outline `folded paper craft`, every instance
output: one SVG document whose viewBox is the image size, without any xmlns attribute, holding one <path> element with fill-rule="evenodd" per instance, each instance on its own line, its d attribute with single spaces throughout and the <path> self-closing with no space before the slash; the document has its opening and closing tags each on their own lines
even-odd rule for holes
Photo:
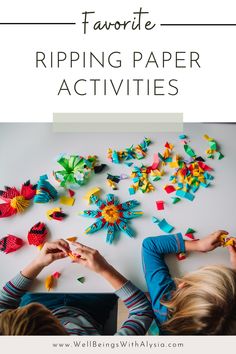
<svg viewBox="0 0 236 354">
<path fill-rule="evenodd" d="M 98 162 L 97 156 L 93 155 L 86 158 L 82 156 L 76 155 L 62 155 L 57 161 L 63 168 L 63 170 L 53 172 L 55 179 L 59 182 L 62 187 L 69 189 L 76 189 L 86 184 L 89 180 L 93 173 L 99 173 L 105 168 L 106 164 L 99 165 Z"/>
<path fill-rule="evenodd" d="M 8 235 L 6 236 L 0 240 L 0 251 L 4 252 L 6 254 L 10 254 L 8 253 L 14 252 L 21 248 L 23 245 L 23 240 L 20 238 L 16 236 L 12 235 Z"/>
<path fill-rule="evenodd" d="M 46 175 L 42 175 L 44 176 L 41 176 L 38 182 L 37 187 L 36 194 L 34 198 L 34 202 L 37 203 L 48 203 L 49 201 L 56 200 L 58 195 L 57 191 L 48 180 L 48 176 Z"/>
<path fill-rule="evenodd" d="M 80 213 L 80 215 L 88 217 L 97 218 L 97 221 L 85 230 L 86 234 L 91 234 L 96 232 L 103 228 L 107 228 L 107 233 L 106 242 L 110 244 L 112 243 L 115 237 L 115 233 L 119 230 L 125 233 L 130 237 L 134 237 L 135 233 L 128 225 L 130 219 L 136 218 L 141 216 L 144 213 L 140 211 L 130 211 L 134 208 L 139 205 L 139 202 L 135 200 L 131 200 L 121 204 L 118 198 L 112 194 L 107 194 L 105 202 L 94 195 L 91 198 L 91 202 L 99 208 L 96 210 L 86 210 Z"/>
<path fill-rule="evenodd" d="M 35 196 L 36 190 L 36 185 L 31 185 L 29 180 L 27 182 L 23 184 L 20 190 L 18 190 L 14 187 L 5 187 L 5 190 L 0 190 L 0 199 L 5 202 L 0 204 L 0 218 L 3 218 L 11 216 L 20 213 L 24 212 L 26 208 L 28 208 L 30 204 L 30 200 Z"/>
<path fill-rule="evenodd" d="M 48 232 L 47 231 L 45 223 L 39 222 L 33 226 L 28 233 L 28 241 L 29 245 L 39 246 L 43 244 L 44 244 Z"/>
</svg>

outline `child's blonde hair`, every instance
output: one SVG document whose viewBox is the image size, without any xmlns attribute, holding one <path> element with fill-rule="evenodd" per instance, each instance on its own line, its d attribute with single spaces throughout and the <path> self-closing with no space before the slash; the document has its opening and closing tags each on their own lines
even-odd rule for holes
<svg viewBox="0 0 236 354">
<path fill-rule="evenodd" d="M 0 335 L 66 335 L 67 333 L 63 326 L 62 326 L 57 318 L 46 308 L 42 305 L 37 303 L 32 303 L 32 304 L 12 310 L 7 310 L 0 314 Z"/>
<path fill-rule="evenodd" d="M 169 318 L 161 327 L 162 331 L 167 334 L 192 335 L 196 334 L 207 335 L 217 335 L 236 334 L 236 271 L 224 266 L 207 266 L 186 275 L 180 279 L 176 279 L 176 290 L 168 301 L 163 300 L 162 303 L 168 307 Z"/>
</svg>

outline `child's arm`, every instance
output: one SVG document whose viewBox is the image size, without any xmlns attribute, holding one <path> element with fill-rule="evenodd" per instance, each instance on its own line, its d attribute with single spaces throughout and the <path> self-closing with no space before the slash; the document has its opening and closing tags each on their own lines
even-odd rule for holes
<svg viewBox="0 0 236 354">
<path fill-rule="evenodd" d="M 117 335 L 144 335 L 149 328 L 154 317 L 150 303 L 142 291 L 141 291 L 112 267 L 100 254 L 99 252 L 79 243 L 74 243 L 77 247 L 76 253 L 81 257 L 76 260 L 76 262 L 87 267 L 100 275 L 107 280 L 116 291 L 116 295 L 122 300 L 129 311 L 129 317 L 123 324 L 116 334 Z"/>
<path fill-rule="evenodd" d="M 175 284 L 170 274 L 164 258 L 166 254 L 195 251 L 204 252 L 210 251 L 221 245 L 220 240 L 220 236 L 223 234 L 229 234 L 223 230 L 219 230 L 200 240 L 192 241 L 184 241 L 181 233 L 170 235 L 151 237 L 146 238 L 143 242 L 142 252 L 143 266 L 144 272 L 150 295 L 152 301 L 152 305 L 156 316 L 161 323 L 167 319 L 167 311 L 166 307 L 160 304 L 160 300 L 165 296 L 170 296 L 170 292 L 175 289 Z"/>
<path fill-rule="evenodd" d="M 10 309 L 14 309 L 18 307 L 22 297 L 28 290 L 31 285 L 33 281 L 42 270 L 46 266 L 53 262 L 54 260 L 59 259 L 66 257 L 68 252 L 69 246 L 67 242 L 63 240 L 59 240 L 51 243 L 46 243 L 42 249 L 39 256 L 25 268 L 16 276 L 12 280 L 5 284 L 0 292 L 0 312 Z"/>
<path fill-rule="evenodd" d="M 165 295 L 175 288 L 174 282 L 170 275 L 168 267 L 166 264 L 164 257 L 167 254 L 185 252 L 185 244 L 181 233 L 176 234 L 168 235 L 161 236 L 151 237 L 144 239 L 142 247 L 142 258 L 143 268 L 146 280 L 152 303 L 152 306 L 156 317 L 161 323 L 167 319 L 167 308 L 160 304 L 161 298 Z"/>
</svg>

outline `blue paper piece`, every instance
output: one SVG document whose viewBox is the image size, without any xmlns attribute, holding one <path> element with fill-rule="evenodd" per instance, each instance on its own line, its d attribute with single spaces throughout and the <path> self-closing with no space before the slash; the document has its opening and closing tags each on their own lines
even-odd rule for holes
<svg viewBox="0 0 236 354">
<path fill-rule="evenodd" d="M 188 137 L 184 134 L 180 134 L 182 135 L 179 135 L 179 139 L 181 139 L 182 140 L 187 138 Z"/>
<path fill-rule="evenodd" d="M 186 192 L 182 190 L 177 190 L 176 192 L 176 196 L 177 196 L 187 199 L 191 201 L 193 201 L 195 197 L 194 195 L 188 192 Z"/>
<path fill-rule="evenodd" d="M 133 165 L 133 162 L 125 162 L 123 163 L 129 167 Z"/>
<path fill-rule="evenodd" d="M 167 233 L 170 233 L 174 228 L 173 226 L 168 223 L 165 219 L 159 220 L 158 218 L 154 217 L 152 217 L 153 224 L 154 223 L 156 223 L 161 230 Z"/>
</svg>

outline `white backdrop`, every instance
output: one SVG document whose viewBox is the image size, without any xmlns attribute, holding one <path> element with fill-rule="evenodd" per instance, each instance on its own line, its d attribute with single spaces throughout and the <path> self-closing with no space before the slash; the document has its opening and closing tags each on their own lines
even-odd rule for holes
<svg viewBox="0 0 236 354">
<path fill-rule="evenodd" d="M 235 23 L 235 0 L 225 0 L 223 6 L 221 0 L 200 0 L 195 4 L 187 0 L 153 0 L 137 2 L 136 0 L 113 2 L 109 0 L 88 0 L 84 1 L 70 0 L 41 0 L 40 5 L 35 8 L 35 3 L 30 0 L 12 0 L 5 3 L 1 10 L 0 21 L 5 22 L 77 22 L 76 26 L 0 26 L 1 45 L 0 68 L 1 81 L 0 92 L 1 101 L 0 114 L 0 121 L 37 121 L 52 122 L 52 112 L 134 112 L 184 112 L 185 122 L 210 121 L 235 121 L 235 87 L 234 83 L 236 55 L 234 43 L 236 27 L 160 27 L 159 23 Z M 123 78 L 155 78 L 178 79 L 180 93 L 176 96 L 131 96 L 119 95 L 97 96 L 57 95 L 62 80 L 67 79 L 70 86 L 80 78 L 112 78 L 117 81 Z M 52 69 L 35 69 L 35 51 L 86 51 L 101 52 L 122 51 L 125 66 L 119 69 L 106 68 Z M 154 31 L 111 31 L 104 32 L 90 31 L 85 37 L 82 32 L 82 11 L 96 11 L 96 18 L 101 20 L 132 19 L 132 13 L 141 7 L 150 13 L 147 17 L 158 24 Z M 144 57 L 148 57 L 151 51 L 157 54 L 163 51 L 196 51 L 200 53 L 201 70 L 167 68 L 163 70 L 152 65 L 146 69 L 143 61 L 134 71 L 128 61 L 132 51 L 143 51 Z"/>
<path fill-rule="evenodd" d="M 136 239 L 131 239 L 124 234 L 120 234 L 118 241 L 110 246 L 105 243 L 106 231 L 101 231 L 92 235 L 84 235 L 84 229 L 96 220 L 79 216 L 78 211 L 89 209 L 85 202 L 82 198 L 91 187 L 100 186 L 104 192 L 112 192 L 106 184 L 106 173 L 101 173 L 91 178 L 89 184 L 81 188 L 76 194 L 76 201 L 73 207 L 62 206 L 63 210 L 70 215 L 63 222 L 47 221 L 45 212 L 59 203 L 53 203 L 42 205 L 33 205 L 22 215 L 4 219 L 0 219 L 0 237 L 10 234 L 19 236 L 26 240 L 28 231 L 37 221 L 45 221 L 50 231 L 50 239 L 73 236 L 78 236 L 79 241 L 97 249 L 123 274 L 144 290 L 147 290 L 141 267 L 141 243 L 146 236 L 163 234 L 151 220 L 151 216 L 165 217 L 169 223 L 176 227 L 174 232 L 185 232 L 189 226 L 197 231 L 196 237 L 200 238 L 216 229 L 225 229 L 235 236 L 235 206 L 236 194 L 234 186 L 235 173 L 236 125 L 216 124 L 185 124 L 184 132 L 190 137 L 192 146 L 198 154 L 203 154 L 208 144 L 201 137 L 205 133 L 215 138 L 220 144 L 222 153 L 226 155 L 223 160 L 209 160 L 209 164 L 215 169 L 213 186 L 198 191 L 194 201 L 183 200 L 175 205 L 170 204 L 172 194 L 168 195 L 162 190 L 162 186 L 168 181 L 169 173 L 162 182 L 153 182 L 156 187 L 156 191 L 148 194 L 139 193 L 130 197 L 128 190 L 131 180 L 121 181 L 118 186 L 119 190 L 114 192 L 123 202 L 129 199 L 138 199 L 141 203 L 139 210 L 144 210 L 144 216 L 131 222 L 131 226 L 137 231 Z M 178 138 L 178 133 L 142 134 L 80 134 L 52 133 L 52 124 L 1 124 L 0 135 L 0 159 L 1 163 L 0 182 L 1 189 L 4 185 L 18 186 L 30 178 L 35 184 L 40 175 L 47 173 L 54 184 L 56 184 L 51 175 L 52 170 L 57 168 L 56 158 L 61 152 L 78 153 L 84 156 L 91 154 L 97 154 L 102 162 L 107 162 L 106 153 L 108 147 L 121 149 L 140 142 L 145 135 L 150 137 L 153 142 L 148 151 L 148 157 L 142 161 L 146 164 L 151 164 L 153 152 L 162 151 L 166 141 L 173 143 L 176 151 L 183 152 L 183 147 Z M 69 258 L 53 264 L 43 271 L 36 286 L 36 291 L 44 290 L 43 280 L 45 276 L 55 271 L 62 271 L 62 276 L 55 291 L 80 292 L 108 292 L 112 290 L 109 285 L 95 274 L 75 264 L 71 264 Z M 193 270 L 205 264 L 216 263 L 228 264 L 228 255 L 226 249 L 220 249 L 208 254 L 193 254 L 184 261 L 177 262 L 175 256 L 169 257 L 172 274 L 177 275 Z M 38 251 L 35 247 L 26 245 L 17 252 L 7 255 L 0 253 L 0 283 L 5 282 L 37 255 Z M 113 174 L 128 173 L 131 169 L 124 165 L 109 164 L 109 172 Z M 166 200 L 166 209 L 161 212 L 156 211 L 155 200 Z M 76 281 L 78 276 L 86 276 L 86 282 L 82 285 Z"/>
</svg>

